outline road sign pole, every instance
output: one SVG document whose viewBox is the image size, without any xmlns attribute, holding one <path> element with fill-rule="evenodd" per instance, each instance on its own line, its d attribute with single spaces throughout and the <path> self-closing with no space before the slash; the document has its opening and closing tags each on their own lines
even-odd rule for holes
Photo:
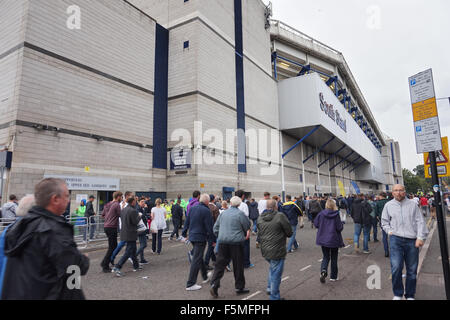
<svg viewBox="0 0 450 320">
<path fill-rule="evenodd" d="M 435 201 L 438 226 L 440 245 L 445 285 L 445 288 L 447 300 L 450 300 L 450 271 L 449 256 L 447 236 L 445 224 L 441 202 L 441 195 L 440 191 L 433 188 Z M 429 153 L 430 158 L 430 162 L 432 174 L 432 181 L 434 186 L 439 185 L 439 180 L 438 176 L 436 160 L 436 155 L 434 151 Z"/>
</svg>

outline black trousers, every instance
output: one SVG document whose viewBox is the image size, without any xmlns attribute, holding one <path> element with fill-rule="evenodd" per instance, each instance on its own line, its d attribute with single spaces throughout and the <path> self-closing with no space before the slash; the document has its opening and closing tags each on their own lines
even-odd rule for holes
<svg viewBox="0 0 450 320">
<path fill-rule="evenodd" d="M 101 264 L 102 268 L 104 269 L 108 269 L 109 267 L 110 261 L 112 254 L 117 247 L 118 243 L 117 244 L 117 239 L 118 235 L 117 228 L 104 228 L 105 234 L 107 235 L 108 241 L 108 250 Z"/>
<path fill-rule="evenodd" d="M 236 244 L 225 244 L 219 243 L 219 247 L 214 273 L 211 280 L 211 285 L 217 288 L 220 288 L 220 281 L 224 274 L 225 269 L 231 259 L 233 263 L 233 269 L 235 281 L 235 286 L 236 290 L 240 290 L 245 288 L 244 263 L 244 243 Z"/>
<path fill-rule="evenodd" d="M 204 263 L 203 257 L 206 245 L 206 242 L 192 242 L 193 248 L 193 257 L 191 263 L 189 277 L 186 288 L 188 288 L 196 284 L 198 275 L 198 272 L 201 271 L 203 279 L 207 279 L 207 272 L 206 267 Z"/>
</svg>

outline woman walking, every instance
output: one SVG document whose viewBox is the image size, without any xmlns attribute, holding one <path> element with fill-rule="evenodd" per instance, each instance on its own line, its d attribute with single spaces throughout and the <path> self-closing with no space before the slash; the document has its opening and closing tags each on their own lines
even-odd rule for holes
<svg viewBox="0 0 450 320">
<path fill-rule="evenodd" d="M 340 218 L 338 209 L 334 200 L 330 199 L 326 203 L 325 209 L 319 213 L 314 221 L 314 225 L 318 230 L 317 235 L 316 244 L 322 247 L 323 257 L 321 268 L 320 282 L 325 284 L 325 280 L 328 275 L 328 266 L 331 259 L 331 274 L 330 281 L 338 281 L 338 252 L 340 247 L 345 247 L 341 233 L 343 229 L 343 225 Z"/>
<path fill-rule="evenodd" d="M 151 221 L 152 239 L 152 250 L 155 255 L 156 252 L 159 256 L 161 254 L 162 246 L 162 234 L 164 230 L 167 226 L 166 222 L 167 210 L 161 206 L 162 200 L 158 198 L 155 202 L 156 206 L 151 210 L 151 215 L 152 223 Z M 156 248 L 156 242 L 158 239 L 158 245 Z"/>
</svg>

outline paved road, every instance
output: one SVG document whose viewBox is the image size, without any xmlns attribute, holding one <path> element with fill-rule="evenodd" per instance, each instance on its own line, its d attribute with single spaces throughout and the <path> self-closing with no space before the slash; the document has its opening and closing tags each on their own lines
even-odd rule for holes
<svg viewBox="0 0 450 320">
<path fill-rule="evenodd" d="M 281 296 L 289 300 L 391 300 L 393 295 L 391 284 L 389 259 L 385 258 L 382 242 L 370 242 L 369 247 L 372 253 L 368 255 L 355 253 L 353 249 L 353 224 L 349 218 L 343 232 L 344 241 L 347 247 L 340 250 L 339 259 L 339 281 L 334 283 L 328 282 L 322 285 L 319 281 L 321 250 L 315 243 L 316 229 L 311 229 L 310 224 L 306 223 L 304 228 L 297 232 L 297 238 L 300 244 L 299 250 L 287 256 L 281 289 Z M 119 279 L 113 274 L 105 274 L 101 272 L 100 263 L 106 250 L 90 252 L 91 266 L 87 275 L 82 278 L 82 286 L 88 299 L 153 300 L 210 300 L 209 286 L 204 284 L 201 290 L 188 293 L 185 289 L 189 268 L 185 244 L 164 240 L 163 251 L 160 256 L 150 255 L 151 250 L 147 248 L 146 258 L 151 263 L 145 266 L 143 271 L 133 272 L 131 264 L 127 262 L 122 270 L 126 275 Z M 234 292 L 234 279 L 232 273 L 226 272 L 222 280 L 219 292 L 219 300 L 267 300 L 268 296 L 265 293 L 268 265 L 255 245 L 255 236 L 251 240 L 251 260 L 255 267 L 245 271 L 247 287 L 251 290 L 249 294 L 244 296 L 237 296 Z M 368 279 L 371 284 L 376 286 L 377 282 L 373 278 L 373 271 L 368 274 L 368 268 L 374 266 L 379 267 L 380 280 L 377 288 L 369 289 L 367 285 Z M 198 284 L 203 279 L 199 275 Z"/>
</svg>

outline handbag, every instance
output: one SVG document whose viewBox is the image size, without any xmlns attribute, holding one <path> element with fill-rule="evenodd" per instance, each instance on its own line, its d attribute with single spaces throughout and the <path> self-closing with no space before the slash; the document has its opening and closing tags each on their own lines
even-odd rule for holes
<svg viewBox="0 0 450 320">
<path fill-rule="evenodd" d="M 158 229 L 156 223 L 156 221 L 152 220 L 151 224 L 150 225 L 150 229 L 151 233 L 157 234 L 158 233 Z"/>
<path fill-rule="evenodd" d="M 146 231 L 147 230 L 147 226 L 144 223 L 142 219 L 143 218 L 141 218 L 137 226 L 137 231 L 138 233 L 142 233 Z"/>
</svg>

